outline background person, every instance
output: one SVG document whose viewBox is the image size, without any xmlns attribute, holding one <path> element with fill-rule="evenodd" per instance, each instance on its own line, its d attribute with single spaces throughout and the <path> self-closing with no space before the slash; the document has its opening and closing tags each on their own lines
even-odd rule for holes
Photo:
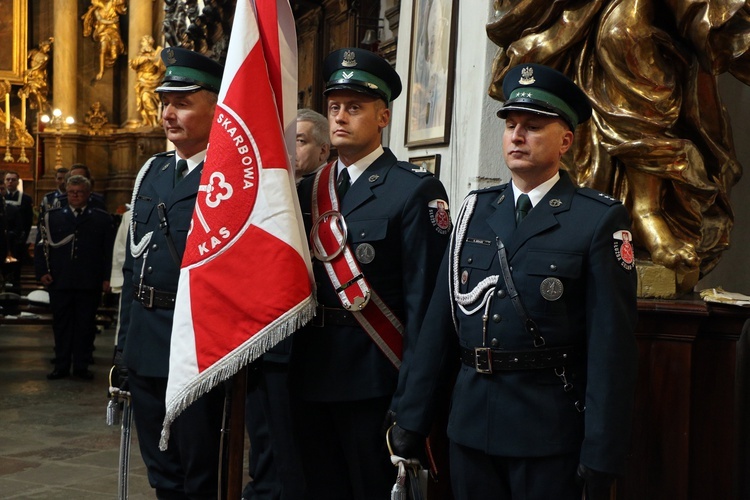
<svg viewBox="0 0 750 500">
<path fill-rule="evenodd" d="M 298 183 L 303 176 L 314 172 L 321 168 L 329 158 L 331 145 L 328 122 L 326 117 L 310 109 L 304 108 L 297 111 L 295 176 Z"/>
<path fill-rule="evenodd" d="M 96 312 L 103 292 L 109 291 L 109 279 L 115 230 L 112 217 L 104 211 L 86 205 L 91 190 L 89 181 L 84 176 L 71 176 L 67 182 L 68 207 L 49 209 L 44 216 L 44 233 L 38 232 L 35 255 L 35 267 L 37 279 L 48 289 L 53 317 L 53 329 L 55 340 L 55 369 L 46 376 L 51 381 L 69 376 L 71 369 L 74 376 L 89 380 L 94 376 L 88 369 L 94 337 Z"/>
</svg>

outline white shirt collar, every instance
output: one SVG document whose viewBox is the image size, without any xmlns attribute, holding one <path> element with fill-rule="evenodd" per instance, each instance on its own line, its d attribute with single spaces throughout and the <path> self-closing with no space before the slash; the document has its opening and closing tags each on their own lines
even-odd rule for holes
<svg viewBox="0 0 750 500">
<path fill-rule="evenodd" d="M 182 159 L 186 160 L 188 167 L 188 173 L 192 172 L 195 167 L 205 160 L 207 149 L 204 150 L 189 158 L 183 158 L 175 151 L 176 162 Z"/>
<path fill-rule="evenodd" d="M 337 162 L 337 178 L 343 168 L 347 168 L 350 176 L 350 181 L 352 186 L 356 180 L 372 163 L 384 153 L 383 145 L 378 145 L 378 147 L 370 153 L 356 162 L 348 166 L 349 167 L 344 166 L 340 159 Z"/>
<path fill-rule="evenodd" d="M 537 205 L 552 188 L 560 178 L 559 170 L 548 180 L 526 193 L 529 197 L 533 207 Z M 514 197 L 514 205 L 517 204 L 518 198 L 523 192 L 512 182 Z"/>
</svg>

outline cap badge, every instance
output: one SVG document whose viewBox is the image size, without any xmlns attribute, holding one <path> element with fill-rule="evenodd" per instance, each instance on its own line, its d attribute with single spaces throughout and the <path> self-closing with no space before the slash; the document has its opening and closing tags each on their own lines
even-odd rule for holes
<svg viewBox="0 0 750 500">
<path fill-rule="evenodd" d="M 349 80 L 347 79 L 351 79 L 354 75 L 354 71 L 349 72 L 344 71 L 342 74 L 343 78 Z"/>
<path fill-rule="evenodd" d="M 343 59 L 341 65 L 345 67 L 355 67 L 357 64 L 356 57 L 354 52 L 350 50 L 346 50 L 344 53 Z"/>
<path fill-rule="evenodd" d="M 536 82 L 533 73 L 533 68 L 529 67 L 526 67 L 521 70 L 521 77 L 518 84 L 525 85 L 530 85 Z"/>
<path fill-rule="evenodd" d="M 167 50 L 167 56 L 168 60 L 166 61 L 170 64 L 176 64 L 177 61 L 173 50 L 171 48 Z"/>
</svg>

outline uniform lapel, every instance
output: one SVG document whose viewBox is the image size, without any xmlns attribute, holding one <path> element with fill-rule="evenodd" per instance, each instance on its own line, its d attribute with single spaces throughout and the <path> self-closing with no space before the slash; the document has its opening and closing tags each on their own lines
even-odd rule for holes
<svg viewBox="0 0 750 500">
<path fill-rule="evenodd" d="M 341 211 L 345 217 L 361 205 L 371 198 L 375 196 L 374 189 L 379 186 L 384 182 L 388 172 L 392 166 L 396 163 L 396 158 L 390 150 L 385 149 L 383 154 L 374 161 L 357 179 L 352 185 L 346 195 Z"/>
<path fill-rule="evenodd" d="M 509 183 L 505 189 L 498 194 L 492 205 L 494 209 L 487 219 L 487 223 L 493 231 L 503 242 L 507 246 L 512 239 L 515 228 L 515 216 L 513 191 Z"/>
<path fill-rule="evenodd" d="M 513 234 L 513 238 L 508 247 L 508 258 L 511 259 L 517 250 L 532 237 L 558 225 L 557 214 L 569 210 L 575 191 L 575 187 L 565 171 L 560 171 L 560 179 L 544 197 L 528 214 L 522 223 Z"/>
<path fill-rule="evenodd" d="M 170 195 L 167 198 L 167 208 L 169 208 L 176 203 L 186 198 L 195 197 L 196 194 L 200 185 L 201 178 L 204 162 L 201 162 L 178 183 L 173 188 Z M 174 160 L 172 163 L 172 168 L 166 171 L 172 176 L 172 181 L 173 183 L 174 171 Z"/>
</svg>

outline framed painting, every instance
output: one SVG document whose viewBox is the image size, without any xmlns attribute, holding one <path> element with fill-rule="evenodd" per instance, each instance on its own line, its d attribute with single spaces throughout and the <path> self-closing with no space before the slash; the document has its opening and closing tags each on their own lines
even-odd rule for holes
<svg viewBox="0 0 750 500">
<path fill-rule="evenodd" d="M 413 5 L 412 25 L 407 92 L 407 119 L 405 143 L 407 147 L 447 144 L 449 140 L 451 122 L 456 44 L 456 0 L 414 0 Z"/>
<path fill-rule="evenodd" d="M 419 167 L 419 171 L 428 171 L 434 174 L 435 178 L 439 178 L 440 164 L 441 155 L 439 154 L 425 156 L 415 157 L 409 158 L 409 162 Z"/>
<path fill-rule="evenodd" d="M 0 0 L 0 10 L 3 14 L 0 18 L 0 47 L 4 47 L 0 52 L 0 80 L 7 80 L 12 84 L 23 84 L 23 76 L 26 70 L 27 48 L 27 0 Z"/>
</svg>

